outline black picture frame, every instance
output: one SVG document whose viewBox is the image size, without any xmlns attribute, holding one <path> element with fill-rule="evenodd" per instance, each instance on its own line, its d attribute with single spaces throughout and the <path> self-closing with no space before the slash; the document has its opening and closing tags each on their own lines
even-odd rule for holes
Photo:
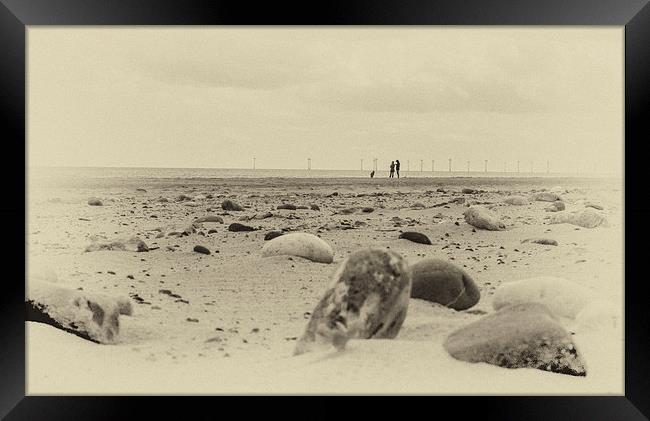
<svg viewBox="0 0 650 421">
<path fill-rule="evenodd" d="M 650 211 L 642 170 L 648 166 L 646 156 L 639 151 L 648 132 L 650 92 L 650 7 L 647 0 L 532 0 L 358 1 L 349 0 L 293 3 L 231 1 L 169 0 L 0 0 L 0 112 L 5 148 L 12 147 L 2 168 L 6 196 L 0 202 L 0 213 L 5 219 L 6 268 L 14 268 L 14 275 L 3 278 L 0 309 L 3 342 L 0 346 L 0 415 L 9 419 L 91 419 L 146 416 L 154 405 L 162 407 L 167 415 L 186 415 L 187 405 L 171 405 L 165 398 L 145 399 L 109 397 L 25 397 L 24 267 L 17 264 L 27 258 L 23 244 L 25 231 L 18 221 L 25 218 L 25 178 L 20 182 L 20 173 L 25 174 L 26 157 L 25 38 L 26 26 L 35 25 L 387 25 L 604 25 L 625 26 L 625 192 L 632 192 L 625 199 L 625 336 L 625 396 L 535 397 L 453 397 L 427 402 L 418 406 L 434 408 L 430 416 L 445 414 L 446 410 L 479 411 L 481 419 L 553 420 L 646 419 L 650 416 L 650 348 L 648 341 L 650 330 L 643 264 L 647 253 L 641 242 L 648 237 L 648 218 Z M 215 401 L 192 401 L 192 407 L 209 410 Z M 271 408 L 282 408 L 284 403 L 274 403 Z"/>
</svg>

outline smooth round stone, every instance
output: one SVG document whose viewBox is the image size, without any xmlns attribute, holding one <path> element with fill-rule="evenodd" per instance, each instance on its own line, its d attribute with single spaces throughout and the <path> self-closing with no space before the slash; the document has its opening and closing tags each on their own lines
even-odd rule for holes
<svg viewBox="0 0 650 421">
<path fill-rule="evenodd" d="M 100 199 L 96 198 L 90 198 L 87 203 L 91 206 L 103 206 L 103 202 Z"/>
<path fill-rule="evenodd" d="M 494 231 L 505 230 L 505 225 L 494 212 L 482 206 L 471 206 L 464 212 L 465 220 L 468 224 L 480 229 L 490 230 Z"/>
<path fill-rule="evenodd" d="M 193 251 L 199 253 L 203 254 L 210 255 L 211 253 L 207 248 L 201 245 L 196 245 L 193 249 Z"/>
<path fill-rule="evenodd" d="M 265 244 L 262 250 L 262 256 L 266 257 L 282 255 L 286 255 L 302 257 L 315 262 L 324 263 L 333 263 L 333 251 L 330 245 L 320 238 L 312 234 L 306 233 L 291 233 L 276 237 Z"/>
<path fill-rule="evenodd" d="M 461 192 L 464 194 L 472 194 L 477 193 L 477 190 L 469 188 L 463 188 Z"/>
<path fill-rule="evenodd" d="M 496 313 L 486 316 L 451 333 L 442 344 L 449 354 L 456 359 L 473 363 L 482 362 L 508 368 L 533 368 L 558 373 L 576 376 L 586 376 L 586 370 L 584 362 L 578 352 L 570 334 L 558 323 L 544 305 L 537 303 L 525 303 L 506 307 Z"/>
<path fill-rule="evenodd" d="M 438 303 L 456 310 L 465 310 L 475 305 L 480 300 L 480 292 L 474 280 L 462 269 L 445 260 L 436 258 L 426 258 L 411 265 L 410 269 L 412 281 L 411 297 Z"/>
<path fill-rule="evenodd" d="M 372 213 L 374 210 L 374 208 L 370 207 L 365 207 L 360 210 L 364 213 Z"/>
<path fill-rule="evenodd" d="M 236 203 L 231 200 L 224 200 L 222 203 L 222 209 L 229 211 L 244 211 L 243 207 Z"/>
<path fill-rule="evenodd" d="M 430 245 L 432 244 L 430 240 L 426 235 L 417 232 L 413 232 L 409 231 L 401 234 L 399 236 L 400 239 L 404 239 L 417 243 Z"/>
<path fill-rule="evenodd" d="M 377 249 L 363 249 L 353 253 L 344 260 L 334 274 L 330 285 L 314 310 L 304 333 L 297 343 L 293 354 L 301 354 L 320 346 L 328 347 L 333 346 L 339 350 L 344 348 L 349 339 L 394 338 L 399 332 L 407 313 L 411 284 L 410 274 L 404 259 L 395 252 Z"/>
<path fill-rule="evenodd" d="M 543 304 L 557 317 L 574 319 L 585 306 L 596 298 L 596 294 L 587 288 L 566 279 L 556 277 L 544 276 L 503 283 L 496 289 L 493 298 L 493 308 L 496 310 L 513 305 L 533 302 Z"/>
<path fill-rule="evenodd" d="M 233 232 L 252 231 L 257 230 L 253 227 L 238 223 L 233 223 L 229 225 L 228 230 Z"/>
</svg>

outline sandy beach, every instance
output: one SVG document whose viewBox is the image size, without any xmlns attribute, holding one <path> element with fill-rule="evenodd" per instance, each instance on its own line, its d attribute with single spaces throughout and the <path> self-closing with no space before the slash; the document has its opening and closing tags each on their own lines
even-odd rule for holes
<svg viewBox="0 0 650 421">
<path fill-rule="evenodd" d="M 536 177 L 520 178 L 489 177 L 409 178 L 374 178 L 155 179 L 149 178 L 29 179 L 26 238 L 28 275 L 44 271 L 61 286 L 130 297 L 135 314 L 120 317 L 120 340 L 114 345 L 96 344 L 44 324 L 27 322 L 27 394 L 225 394 L 255 393 L 526 394 L 623 394 L 623 183 L 621 179 Z M 341 260 L 364 246 L 396 251 L 410 263 L 429 257 L 444 258 L 471 274 L 481 292 L 480 302 L 468 310 L 458 311 L 419 299 L 410 299 L 406 320 L 397 337 L 391 340 L 352 340 L 343 352 L 290 356 L 297 340 Z M 577 377 L 531 369 L 513 369 L 455 360 L 442 347 L 443 340 L 454 330 L 495 312 L 491 297 L 501 284 L 537 276 L 557 276 L 584 286 L 619 310 L 616 326 L 598 326 L 583 331 L 566 324 L 587 364 L 587 377 Z M 334 249 L 334 262 L 329 265 L 291 256 L 261 257 L 265 233 L 276 230 L 316 234 Z M 548 201 L 533 201 L 521 207 L 504 203 L 506 196 L 530 194 L 558 187 L 567 212 L 584 209 L 586 201 L 597 204 L 608 225 L 594 228 L 549 223 Z M 463 213 L 471 203 L 490 207 L 507 226 L 503 231 L 476 230 L 464 220 Z M 109 238 L 139 236 L 151 250 L 147 252 L 113 251 L 83 251 L 98 236 Z M 209 215 L 221 216 L 223 223 L 202 223 L 200 230 L 183 237 L 163 235 L 174 227 L 187 227 L 197 218 Z M 402 231 L 416 231 L 427 235 L 432 246 L 397 238 Z M 227 198 L 245 207 L 241 212 L 224 211 L 220 205 Z M 235 221 L 258 229 L 250 232 L 230 232 L 227 227 Z M 541 237 L 557 240 L 557 247 L 522 241 Z M 307 209 L 277 210 L 283 202 Z M 192 251 L 197 244 L 208 248 L 210 256 Z M 99 198 L 104 206 L 88 206 L 90 197 Z M 263 219 L 249 219 L 267 211 L 273 215 Z M 461 193 L 464 188 L 479 190 L 475 193 Z"/>
</svg>

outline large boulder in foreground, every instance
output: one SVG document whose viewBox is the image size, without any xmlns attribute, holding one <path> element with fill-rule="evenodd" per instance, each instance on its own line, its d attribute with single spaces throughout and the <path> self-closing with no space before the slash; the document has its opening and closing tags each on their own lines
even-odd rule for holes
<svg viewBox="0 0 650 421">
<path fill-rule="evenodd" d="M 493 298 L 493 308 L 497 310 L 512 305 L 533 302 L 544 304 L 555 316 L 574 319 L 585 306 L 596 298 L 596 294 L 589 289 L 566 279 L 548 276 L 543 276 L 504 283 L 496 289 Z"/>
<path fill-rule="evenodd" d="M 312 234 L 306 233 L 289 233 L 274 238 L 264 245 L 262 249 L 262 257 L 285 255 L 301 257 L 315 262 L 324 263 L 333 263 L 333 251 L 330 245 L 320 238 Z"/>
<path fill-rule="evenodd" d="M 26 320 L 45 323 L 66 331 L 93 342 L 110 344 L 118 341 L 119 329 L 119 314 L 131 315 L 133 310 L 129 299 L 97 293 L 90 293 L 57 285 L 49 282 L 30 280 L 28 284 L 28 291 L 26 301 Z"/>
<path fill-rule="evenodd" d="M 533 368 L 558 373 L 576 376 L 586 376 L 585 364 L 578 352 L 570 334 L 558 323 L 544 305 L 537 303 L 525 303 L 503 308 L 498 312 L 484 317 L 451 333 L 446 339 L 443 346 L 451 356 L 459 360 L 475 363 L 482 362 L 508 368 Z"/>
<path fill-rule="evenodd" d="M 563 213 L 551 216 L 549 222 L 552 224 L 557 224 L 566 223 L 586 228 L 594 228 L 602 226 L 607 226 L 608 224 L 606 217 L 594 211 L 587 209 L 568 213 Z"/>
<path fill-rule="evenodd" d="M 406 316 L 409 300 L 411 284 L 410 274 L 403 258 L 395 252 L 379 249 L 363 249 L 353 253 L 343 261 L 333 276 L 332 282 L 314 310 L 304 333 L 297 343 L 294 352 L 294 356 L 313 350 L 317 347 L 343 349 L 348 341 L 354 339 L 394 338 L 398 333 Z"/>
<path fill-rule="evenodd" d="M 494 212 L 480 205 L 470 206 L 464 213 L 465 219 L 467 223 L 477 228 L 482 229 L 496 231 L 506 229 L 505 225 Z"/>
<path fill-rule="evenodd" d="M 445 260 L 436 258 L 426 258 L 410 266 L 412 282 L 411 297 L 438 303 L 456 310 L 465 310 L 475 305 L 480 300 L 480 292 L 476 284 L 470 276 L 462 269 Z"/>
<path fill-rule="evenodd" d="M 86 247 L 85 252 L 101 251 L 105 250 L 108 251 L 120 251 L 143 252 L 150 251 L 147 245 L 143 240 L 136 236 L 126 239 L 100 240 L 93 241 L 93 243 Z"/>
</svg>

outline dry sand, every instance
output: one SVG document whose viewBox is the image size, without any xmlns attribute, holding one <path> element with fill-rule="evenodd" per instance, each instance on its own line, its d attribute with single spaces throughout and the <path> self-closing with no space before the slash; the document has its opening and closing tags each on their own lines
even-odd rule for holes
<svg viewBox="0 0 650 421">
<path fill-rule="evenodd" d="M 623 189 L 622 180 L 530 178 L 404 178 L 390 179 L 147 179 L 29 180 L 27 247 L 29 270 L 48 267 L 57 272 L 59 284 L 90 291 L 139 296 L 148 304 L 134 302 L 134 316 L 121 316 L 120 343 L 113 345 L 98 345 L 46 325 L 27 322 L 27 394 L 183 394 L 256 393 L 597 394 L 623 394 L 623 319 L 616 328 L 577 333 L 574 337 L 587 362 L 588 377 L 575 377 L 529 369 L 509 369 L 454 360 L 441 347 L 448 332 L 492 312 L 492 293 L 501 283 L 541 275 L 559 276 L 588 287 L 623 311 Z M 392 249 L 411 262 L 427 257 L 448 258 L 472 275 L 482 292 L 481 301 L 468 311 L 456 311 L 411 298 L 407 318 L 396 340 L 355 340 L 341 353 L 289 356 L 337 265 L 352 251 L 367 246 Z M 602 204 L 610 225 L 591 229 L 565 224 L 548 225 L 547 201 L 521 206 L 501 203 L 510 194 L 528 195 L 534 190 L 547 189 L 562 185 L 567 211 L 584 208 L 581 199 Z M 319 264 L 295 257 L 260 257 L 265 232 L 284 228 L 316 234 L 332 245 L 335 255 L 333 264 Z M 507 231 L 474 231 L 463 219 L 465 204 L 435 205 L 456 198 L 491 204 L 507 225 Z M 83 252 L 95 234 L 111 238 L 138 235 L 154 250 L 143 253 L 119 251 Z M 196 217 L 221 214 L 225 224 L 205 223 L 204 235 L 157 238 L 156 226 L 189 225 Z M 417 244 L 397 238 L 401 231 L 417 231 L 428 235 L 434 245 Z M 224 212 L 219 204 L 227 197 L 247 207 L 241 212 Z M 275 210 L 283 202 L 299 205 L 317 204 L 321 210 Z M 262 228 L 253 232 L 228 232 L 227 227 L 233 221 Z M 372 213 L 334 214 L 342 208 L 373 206 Z M 521 242 L 532 237 L 553 238 L 558 247 Z M 240 217 L 269 211 L 275 216 L 261 220 L 240 221 Z M 180 195 L 213 197 L 194 200 L 196 208 L 175 200 Z M 198 243 L 213 252 L 206 256 L 192 251 Z M 89 197 L 99 197 L 105 206 L 88 206 Z M 464 187 L 486 190 L 477 194 L 460 194 Z M 163 288 L 181 296 L 184 302 L 159 292 Z M 156 200 L 161 197 L 169 198 L 168 204 Z M 435 192 L 441 186 L 447 193 Z M 418 202 L 425 208 L 412 208 Z"/>
</svg>

